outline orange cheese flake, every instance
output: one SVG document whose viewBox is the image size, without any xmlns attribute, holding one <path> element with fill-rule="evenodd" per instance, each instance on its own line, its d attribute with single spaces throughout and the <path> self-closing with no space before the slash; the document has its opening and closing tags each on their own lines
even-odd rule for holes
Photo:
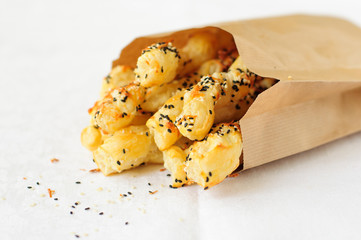
<svg viewBox="0 0 361 240">
<path fill-rule="evenodd" d="M 53 194 L 55 194 L 55 190 L 50 190 L 52 189 L 48 188 L 48 193 L 50 198 L 52 198 Z"/>
</svg>

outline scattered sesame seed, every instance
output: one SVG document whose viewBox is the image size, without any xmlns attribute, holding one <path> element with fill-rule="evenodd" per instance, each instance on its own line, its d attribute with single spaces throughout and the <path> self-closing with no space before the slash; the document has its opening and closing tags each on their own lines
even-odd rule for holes
<svg viewBox="0 0 361 240">
<path fill-rule="evenodd" d="M 103 215 L 105 213 L 101 212 L 100 211 L 99 215 Z"/>
<path fill-rule="evenodd" d="M 82 184 L 81 183 L 80 181 L 78 181 L 74 183 L 78 184 Z"/>
</svg>

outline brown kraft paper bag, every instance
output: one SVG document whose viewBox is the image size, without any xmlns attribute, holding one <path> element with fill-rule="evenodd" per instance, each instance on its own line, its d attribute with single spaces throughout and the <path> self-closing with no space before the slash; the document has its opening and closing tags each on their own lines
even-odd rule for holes
<svg viewBox="0 0 361 240">
<path fill-rule="evenodd" d="M 280 80 L 277 84 L 260 94 L 240 122 L 243 141 L 243 170 L 258 166 L 278 159 L 310 149 L 361 130 L 361 29 L 347 21 L 332 17 L 301 15 L 286 16 L 215 24 L 211 27 L 197 28 L 146 37 L 137 38 L 122 50 L 119 58 L 113 62 L 113 67 L 122 64 L 135 66 L 142 49 L 153 43 L 161 41 L 172 41 L 176 47 L 182 47 L 190 36 L 197 32 L 206 31 L 216 35 L 218 40 L 214 47 L 232 49 L 235 45 L 246 66 L 253 72 L 261 76 L 275 78 Z"/>
</svg>

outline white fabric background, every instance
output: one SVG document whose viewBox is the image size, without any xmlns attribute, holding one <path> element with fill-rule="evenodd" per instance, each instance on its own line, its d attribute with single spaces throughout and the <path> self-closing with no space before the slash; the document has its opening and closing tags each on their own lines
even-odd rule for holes
<svg viewBox="0 0 361 240">
<path fill-rule="evenodd" d="M 0 0 L 0 229 L 1 239 L 74 239 L 76 234 L 82 239 L 245 239 L 361 239 L 361 132 L 309 151 L 249 170 L 205 192 L 197 185 L 176 190 L 166 187 L 170 181 L 165 172 L 159 172 L 160 166 L 149 166 L 107 178 L 100 173 L 91 174 L 85 171 L 96 167 L 92 162 L 91 154 L 81 146 L 79 139 L 81 129 L 88 124 L 87 110 L 97 98 L 102 78 L 108 73 L 113 59 L 117 58 L 121 48 L 137 36 L 180 29 L 215 22 L 294 13 L 312 13 L 337 15 L 351 20 L 361 26 L 360 4 L 355 1 L 195 1 L 9 1 Z M 47 188 L 55 189 L 58 201 L 48 198 Z M 132 196 L 120 200 L 119 193 L 133 192 Z M 61 160 L 53 165 L 50 159 L 55 157 Z M 81 202 L 75 209 L 71 208 L 75 201 Z M 149 191 L 159 190 L 156 194 L 150 196 Z"/>
</svg>

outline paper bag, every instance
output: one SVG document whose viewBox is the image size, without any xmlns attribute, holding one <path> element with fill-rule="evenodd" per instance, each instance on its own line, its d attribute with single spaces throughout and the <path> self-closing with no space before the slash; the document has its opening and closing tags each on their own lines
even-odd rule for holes
<svg viewBox="0 0 361 240">
<path fill-rule="evenodd" d="M 153 43 L 161 41 L 172 41 L 176 47 L 182 47 L 195 32 L 206 31 L 216 35 L 219 42 L 216 47 L 220 49 L 224 48 L 231 49 L 236 47 L 246 66 L 253 72 L 264 77 L 272 77 L 280 80 L 277 84 L 260 94 L 240 121 L 244 147 L 243 152 L 243 170 L 257 166 L 310 149 L 361 130 L 361 29 L 347 21 L 331 17 L 299 15 L 222 23 L 209 27 L 190 29 L 181 31 L 138 38 L 123 49 L 119 58 L 113 62 L 113 67 L 121 64 L 130 65 L 134 67 L 142 49 Z"/>
</svg>

